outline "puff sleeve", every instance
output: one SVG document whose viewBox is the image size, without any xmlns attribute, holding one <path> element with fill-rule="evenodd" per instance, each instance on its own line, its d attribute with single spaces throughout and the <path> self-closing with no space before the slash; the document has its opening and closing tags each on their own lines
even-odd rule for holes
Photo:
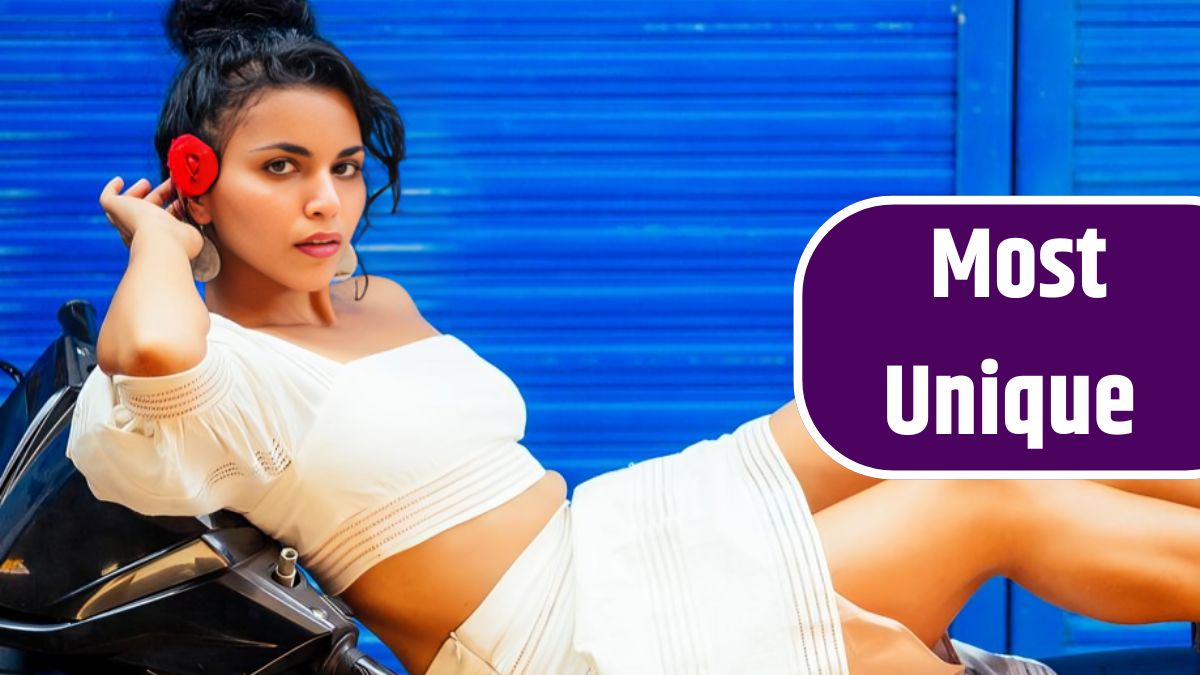
<svg viewBox="0 0 1200 675">
<path fill-rule="evenodd" d="M 145 515 L 204 515 L 224 508 L 247 513 L 290 465 L 294 411 L 287 405 L 290 393 L 285 379 L 271 376 L 270 361 L 210 337 L 205 357 L 196 366 L 179 373 L 150 377 L 105 374 L 97 365 L 84 382 L 76 402 L 66 452 L 99 500 L 116 502 Z"/>
</svg>

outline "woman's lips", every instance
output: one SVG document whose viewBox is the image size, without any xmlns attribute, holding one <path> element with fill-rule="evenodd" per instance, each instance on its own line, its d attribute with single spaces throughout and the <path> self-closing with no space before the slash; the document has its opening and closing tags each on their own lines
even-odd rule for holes
<svg viewBox="0 0 1200 675">
<path fill-rule="evenodd" d="M 335 243 L 317 244 L 298 244 L 294 246 L 301 251 L 311 256 L 319 258 L 326 258 L 335 254 L 340 247 L 340 243 Z"/>
</svg>

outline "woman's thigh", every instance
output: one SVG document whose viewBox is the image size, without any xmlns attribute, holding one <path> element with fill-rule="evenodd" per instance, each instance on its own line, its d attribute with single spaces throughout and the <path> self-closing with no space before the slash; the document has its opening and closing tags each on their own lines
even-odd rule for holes
<svg viewBox="0 0 1200 675">
<path fill-rule="evenodd" d="M 792 400 L 771 414 L 769 419 L 771 432 L 802 487 L 812 512 L 816 513 L 883 481 L 877 478 L 865 476 L 846 468 L 827 455 L 810 436 L 799 414 L 796 401 Z M 1124 491 L 1193 507 L 1200 508 L 1200 480 L 1146 479 L 1102 479 L 1091 481 Z"/>
</svg>

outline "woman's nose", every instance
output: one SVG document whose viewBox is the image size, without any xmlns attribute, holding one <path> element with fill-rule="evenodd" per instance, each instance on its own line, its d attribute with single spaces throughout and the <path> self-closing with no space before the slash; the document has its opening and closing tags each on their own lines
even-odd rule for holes
<svg viewBox="0 0 1200 675">
<path fill-rule="evenodd" d="M 306 215 L 312 218 L 321 217 L 329 218 L 337 215 L 340 204 L 339 198 L 334 181 L 334 176 L 322 173 L 315 178 L 311 194 L 306 206 Z"/>
</svg>

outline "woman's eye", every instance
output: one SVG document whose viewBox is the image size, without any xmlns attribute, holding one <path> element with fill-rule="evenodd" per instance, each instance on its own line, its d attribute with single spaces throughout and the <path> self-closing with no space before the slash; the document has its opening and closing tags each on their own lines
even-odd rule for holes
<svg viewBox="0 0 1200 675">
<path fill-rule="evenodd" d="M 277 171 L 273 171 L 271 167 L 282 166 L 286 166 L 292 163 L 290 160 L 283 159 L 279 159 L 267 164 L 265 168 L 266 168 L 268 172 L 278 175 L 285 175 Z"/>
<path fill-rule="evenodd" d="M 354 163 L 350 162 L 339 165 L 343 167 L 348 167 L 353 170 L 345 171 L 339 175 L 346 177 L 350 177 L 356 175 L 361 171 L 361 167 Z"/>
<path fill-rule="evenodd" d="M 280 159 L 269 163 L 265 167 L 268 172 L 277 175 L 286 175 L 291 172 L 284 172 L 282 169 L 294 163 L 290 160 L 286 159 Z M 361 171 L 361 167 L 357 164 L 352 162 L 348 162 L 337 166 L 342 167 L 342 171 L 336 175 L 343 177 L 351 177 L 356 175 Z"/>
</svg>

